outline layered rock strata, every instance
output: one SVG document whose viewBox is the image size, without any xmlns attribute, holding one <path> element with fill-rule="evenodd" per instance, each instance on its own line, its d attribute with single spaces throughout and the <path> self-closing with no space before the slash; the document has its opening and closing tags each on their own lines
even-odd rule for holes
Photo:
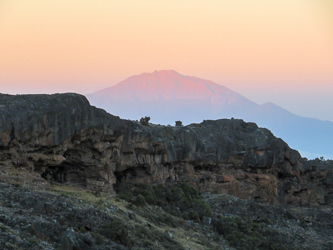
<svg viewBox="0 0 333 250">
<path fill-rule="evenodd" d="M 312 161 L 304 161 L 298 152 L 292 149 L 282 140 L 275 137 L 268 129 L 260 128 L 255 124 L 236 119 L 225 119 L 175 127 L 149 124 L 144 126 L 138 122 L 121 119 L 90 105 L 84 96 L 70 93 L 68 94 L 42 95 L 0 95 L 0 160 L 1 178 L 13 177 L 13 172 L 24 181 L 24 176 L 36 176 L 36 181 L 47 183 L 59 182 L 67 185 L 78 186 L 98 191 L 113 192 L 121 182 L 148 183 L 153 184 L 181 182 L 188 182 L 196 186 L 203 192 L 226 193 L 242 198 L 275 204 L 314 205 L 333 205 L 333 174 L 330 162 Z"/>
</svg>

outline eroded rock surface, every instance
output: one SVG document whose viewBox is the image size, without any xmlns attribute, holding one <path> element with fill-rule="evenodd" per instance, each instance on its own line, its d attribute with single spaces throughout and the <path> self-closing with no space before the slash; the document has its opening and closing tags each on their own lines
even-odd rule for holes
<svg viewBox="0 0 333 250">
<path fill-rule="evenodd" d="M 144 126 L 138 122 L 121 119 L 90 105 L 86 98 L 79 94 L 68 94 L 42 95 L 0 95 L 0 163 L 1 173 L 0 178 L 5 179 L 11 178 L 13 182 L 31 181 L 39 185 L 46 185 L 53 182 L 58 182 L 99 191 L 114 192 L 118 184 L 124 181 L 154 184 L 180 182 L 188 182 L 197 186 L 203 192 L 231 194 L 241 198 L 274 204 L 283 203 L 298 205 L 332 205 L 333 175 L 330 162 L 325 163 L 313 161 L 308 162 L 301 158 L 300 154 L 291 148 L 282 140 L 276 137 L 267 129 L 259 128 L 253 123 L 247 123 L 239 119 L 207 121 L 182 127 L 163 126 L 150 124 Z"/>
</svg>

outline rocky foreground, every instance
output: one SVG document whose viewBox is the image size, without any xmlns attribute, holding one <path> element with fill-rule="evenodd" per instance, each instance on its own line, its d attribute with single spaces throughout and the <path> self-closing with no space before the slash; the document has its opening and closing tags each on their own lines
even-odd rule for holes
<svg viewBox="0 0 333 250">
<path fill-rule="evenodd" d="M 333 245 L 331 237 L 333 228 L 332 208 L 333 202 L 333 165 L 331 161 L 307 161 L 280 139 L 276 137 L 268 130 L 238 119 L 210 121 L 184 126 L 161 126 L 120 119 L 90 105 L 84 96 L 74 94 L 58 94 L 54 95 L 0 95 L 0 245 L 5 249 L 167 249 L 223 249 L 227 248 L 278 249 L 286 248 L 319 249 L 331 249 Z"/>
</svg>

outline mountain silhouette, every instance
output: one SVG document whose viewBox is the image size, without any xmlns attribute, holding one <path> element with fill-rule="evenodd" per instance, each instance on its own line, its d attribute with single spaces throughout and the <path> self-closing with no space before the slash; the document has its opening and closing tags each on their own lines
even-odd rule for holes
<svg viewBox="0 0 333 250">
<path fill-rule="evenodd" d="M 223 86 L 210 81 L 191 76 L 184 76 L 173 70 L 161 70 L 132 76 L 111 87 L 96 92 L 87 96 L 91 104 L 104 109 L 108 112 L 126 119 L 137 120 L 144 116 L 151 116 L 151 123 L 174 125 L 176 120 L 181 120 L 183 124 L 198 123 L 204 120 L 228 118 L 237 118 L 255 122 L 260 126 L 268 128 L 277 136 L 282 138 L 292 147 L 300 151 L 302 155 L 311 158 L 322 156 L 333 159 L 333 123 L 331 122 L 298 116 L 272 103 L 267 103 L 259 105 L 243 96 Z"/>
</svg>

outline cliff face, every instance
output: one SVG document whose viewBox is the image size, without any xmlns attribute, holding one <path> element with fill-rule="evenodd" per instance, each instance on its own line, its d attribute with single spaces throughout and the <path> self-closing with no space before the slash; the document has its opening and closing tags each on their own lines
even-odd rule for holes
<svg viewBox="0 0 333 250">
<path fill-rule="evenodd" d="M 60 182 L 68 185 L 85 187 L 92 190 L 112 192 L 124 181 L 155 184 L 161 183 L 187 182 L 197 186 L 203 192 L 225 193 L 248 199 L 275 204 L 282 203 L 301 205 L 333 204 L 332 191 L 332 168 L 322 165 L 330 162 L 305 162 L 297 151 L 290 149 L 286 143 L 275 137 L 268 129 L 258 128 L 256 124 L 234 119 L 228 120 L 207 121 L 182 127 L 163 126 L 150 124 L 146 126 L 134 121 L 122 120 L 90 105 L 84 96 L 73 94 L 57 94 L 55 95 L 22 95 L 18 96 L 0 95 L 0 179 L 10 178 L 14 181 L 21 182 L 29 178 L 37 185 L 45 185 L 51 182 Z"/>
</svg>

